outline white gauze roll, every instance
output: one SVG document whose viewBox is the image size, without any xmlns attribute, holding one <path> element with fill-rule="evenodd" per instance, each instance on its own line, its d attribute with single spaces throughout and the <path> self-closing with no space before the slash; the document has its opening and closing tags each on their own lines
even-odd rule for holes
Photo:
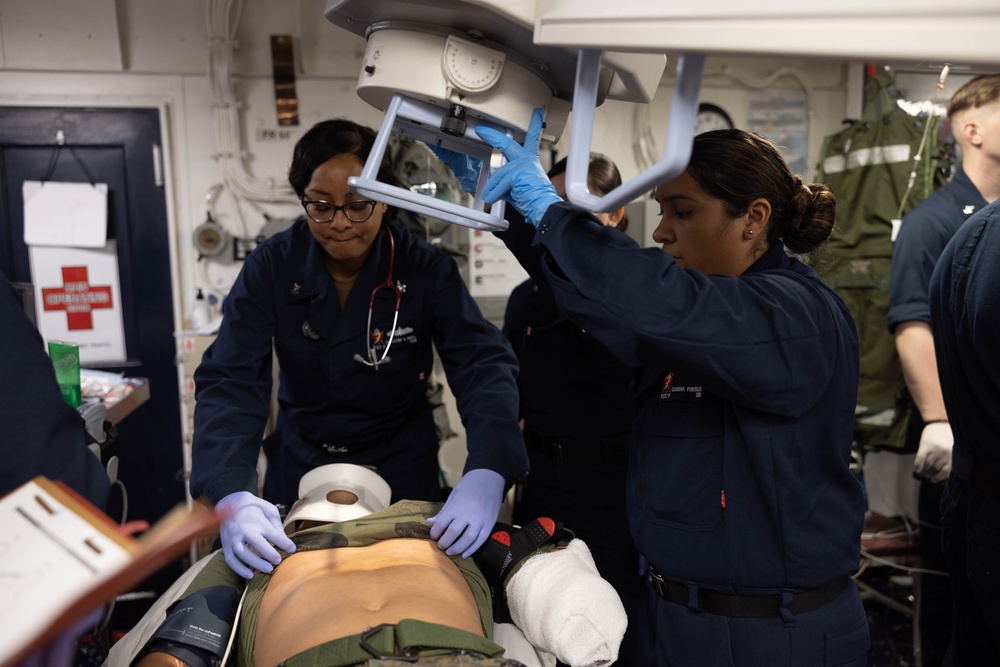
<svg viewBox="0 0 1000 667">
<path fill-rule="evenodd" d="M 627 624 L 627 616 L 617 592 L 599 574 L 589 549 L 583 541 L 574 538 L 566 548 L 535 556 L 529 559 L 511 579 L 506 588 L 508 603 L 512 619 L 534 646 L 555 656 L 561 661 L 575 667 L 601 667 L 615 661 Z"/>
</svg>

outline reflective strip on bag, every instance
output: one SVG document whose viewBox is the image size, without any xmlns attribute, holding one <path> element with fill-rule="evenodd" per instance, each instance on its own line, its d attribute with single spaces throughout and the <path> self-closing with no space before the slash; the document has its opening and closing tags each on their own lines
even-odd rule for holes
<svg viewBox="0 0 1000 667">
<path fill-rule="evenodd" d="M 851 151 L 845 155 L 835 155 L 829 156 L 823 160 L 823 171 L 827 174 L 842 173 L 846 170 L 875 165 L 891 164 L 909 161 L 911 154 L 911 146 L 907 144 L 894 144 L 896 145 L 877 146 L 862 148 Z"/>
</svg>

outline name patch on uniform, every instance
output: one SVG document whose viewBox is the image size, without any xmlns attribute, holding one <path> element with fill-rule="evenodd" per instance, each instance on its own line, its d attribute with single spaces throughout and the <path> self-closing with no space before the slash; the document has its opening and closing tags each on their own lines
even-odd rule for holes
<svg viewBox="0 0 1000 667">
<path fill-rule="evenodd" d="M 412 327 L 407 327 L 397 326 L 397 327 L 393 335 L 394 342 L 407 343 L 417 343 L 417 337 Z"/>
<path fill-rule="evenodd" d="M 686 401 L 697 400 L 701 399 L 703 390 L 701 386 L 681 384 L 675 381 L 675 374 L 671 371 L 663 379 L 659 396 L 660 400 Z"/>
</svg>

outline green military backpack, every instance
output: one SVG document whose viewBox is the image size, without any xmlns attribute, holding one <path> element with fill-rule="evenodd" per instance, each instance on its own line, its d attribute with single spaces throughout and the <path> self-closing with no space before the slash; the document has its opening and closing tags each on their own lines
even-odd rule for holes
<svg viewBox="0 0 1000 667">
<path fill-rule="evenodd" d="M 861 121 L 852 121 L 849 127 L 824 139 L 816 181 L 830 185 L 837 198 L 836 223 L 822 258 L 815 266 L 824 281 L 839 293 L 856 320 L 860 345 L 860 377 L 855 420 L 855 449 L 861 453 L 883 449 L 906 452 L 906 429 L 909 416 L 909 399 L 893 337 L 887 330 L 886 319 L 889 303 L 889 284 L 893 237 L 903 216 L 947 181 L 947 164 L 938 135 L 941 119 L 933 114 L 925 117 L 912 116 L 891 101 L 887 91 L 889 76 L 870 76 L 866 85 L 867 103 Z"/>
</svg>

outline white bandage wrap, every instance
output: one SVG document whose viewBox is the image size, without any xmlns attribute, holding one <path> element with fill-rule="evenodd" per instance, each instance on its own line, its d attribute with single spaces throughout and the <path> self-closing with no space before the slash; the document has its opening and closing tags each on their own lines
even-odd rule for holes
<svg viewBox="0 0 1000 667">
<path fill-rule="evenodd" d="M 555 656 L 561 661 L 575 667 L 601 667 L 615 661 L 627 624 L 626 613 L 618 595 L 611 585 L 600 576 L 588 547 L 580 539 L 573 539 L 566 548 L 529 558 L 509 582 L 506 589 L 511 618 L 534 646 Z"/>
</svg>

